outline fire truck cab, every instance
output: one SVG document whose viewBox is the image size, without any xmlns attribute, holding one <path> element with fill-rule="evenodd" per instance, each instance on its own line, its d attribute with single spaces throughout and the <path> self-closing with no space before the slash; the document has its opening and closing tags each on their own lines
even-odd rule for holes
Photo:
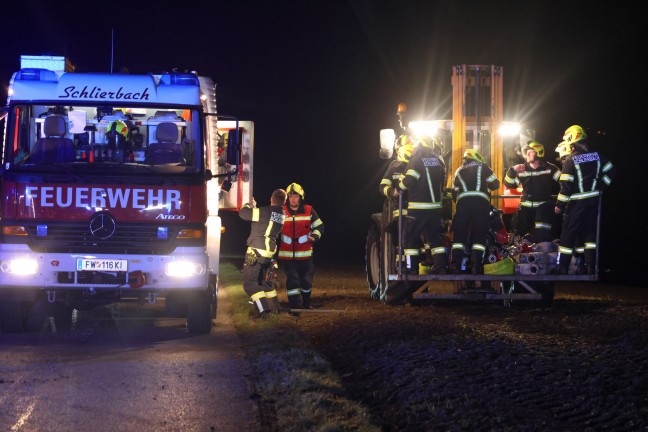
<svg viewBox="0 0 648 432">
<path fill-rule="evenodd" d="M 3 333 L 39 329 L 45 318 L 55 317 L 60 328 L 71 324 L 73 310 L 134 298 L 144 305 L 164 296 L 168 314 L 187 317 L 187 326 L 190 332 L 208 333 L 216 314 L 217 286 L 221 228 L 219 209 L 236 210 L 251 198 L 251 170 L 253 143 L 253 124 L 229 117 L 223 122 L 217 122 L 214 82 L 194 73 L 166 73 L 142 75 L 73 72 L 67 63 L 61 67 L 51 67 L 64 58 L 50 58 L 46 65 L 28 63 L 43 58 L 23 58 L 22 68 L 11 77 L 4 123 L 0 185 L 3 199 L 0 208 L 0 327 Z"/>
</svg>

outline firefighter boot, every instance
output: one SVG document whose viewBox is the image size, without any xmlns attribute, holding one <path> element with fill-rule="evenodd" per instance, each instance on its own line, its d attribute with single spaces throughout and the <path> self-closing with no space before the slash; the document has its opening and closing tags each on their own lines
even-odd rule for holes
<svg viewBox="0 0 648 432">
<path fill-rule="evenodd" d="M 297 309 L 301 308 L 301 295 L 299 288 L 295 288 L 295 289 L 288 290 L 287 295 L 290 309 Z"/>
<path fill-rule="evenodd" d="M 433 265 L 429 273 L 432 274 L 438 274 L 442 275 L 447 273 L 447 257 L 445 253 L 439 253 L 432 255 Z"/>
<path fill-rule="evenodd" d="M 459 274 L 461 273 L 466 269 L 462 268 L 465 260 L 465 255 L 463 250 L 457 249 L 453 249 L 451 252 L 451 256 L 450 273 L 455 274 Z"/>
<path fill-rule="evenodd" d="M 272 311 L 267 298 L 263 297 L 257 299 L 253 296 L 254 301 L 249 302 L 253 304 L 256 310 L 258 318 L 265 319 L 271 315 Z"/>
<path fill-rule="evenodd" d="M 483 252 L 478 250 L 474 250 L 471 252 L 472 274 L 483 274 Z"/>
<path fill-rule="evenodd" d="M 554 269 L 553 274 L 558 275 L 567 275 L 569 272 L 569 267 L 572 259 L 572 255 L 570 254 L 559 253 L 558 259 L 559 263 L 555 270 Z"/>
<path fill-rule="evenodd" d="M 302 307 L 304 309 L 311 309 L 311 292 L 309 291 L 301 291 Z"/>
<path fill-rule="evenodd" d="M 409 255 L 411 256 L 406 256 L 406 261 L 405 266 L 404 273 L 410 275 L 418 275 L 419 273 L 419 256 L 415 255 Z"/>
<path fill-rule="evenodd" d="M 596 270 L 595 266 L 596 250 L 594 249 L 586 249 L 584 253 L 584 259 L 585 269 L 584 274 L 590 275 L 594 275 Z"/>
</svg>

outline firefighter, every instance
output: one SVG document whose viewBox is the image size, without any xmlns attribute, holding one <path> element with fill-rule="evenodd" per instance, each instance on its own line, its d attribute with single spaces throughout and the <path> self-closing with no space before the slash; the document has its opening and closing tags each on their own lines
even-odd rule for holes
<svg viewBox="0 0 648 432">
<path fill-rule="evenodd" d="M 279 243 L 278 258 L 283 265 L 286 276 L 286 289 L 290 308 L 312 309 L 311 294 L 315 269 L 313 258 L 313 243 L 319 241 L 324 231 L 324 224 L 313 207 L 304 203 L 305 193 L 301 185 L 292 182 L 287 188 L 288 202 L 283 206 L 284 222 Z"/>
<path fill-rule="evenodd" d="M 453 186 L 453 198 L 457 204 L 452 224 L 453 234 L 453 239 L 451 257 L 451 267 L 454 273 L 460 273 L 461 265 L 467 251 L 468 241 L 472 243 L 470 259 L 472 266 L 472 274 L 479 274 L 483 273 L 483 260 L 490 221 L 491 206 L 490 201 L 490 192 L 498 189 L 500 185 L 499 180 L 487 164 L 485 158 L 476 149 L 468 149 L 464 152 L 462 165 L 455 171 Z"/>
<path fill-rule="evenodd" d="M 616 170 L 611 162 L 601 153 L 590 150 L 587 140 L 587 135 L 582 127 L 578 125 L 574 125 L 566 129 L 562 141 L 556 149 L 560 157 L 564 159 L 560 181 L 560 190 L 555 208 L 555 214 L 562 214 L 563 220 L 559 248 L 559 265 L 555 273 L 564 275 L 568 274 L 571 258 L 577 250 L 577 241 L 584 242 L 584 255 L 585 272 L 590 275 L 595 273 L 597 243 L 596 242 L 596 232 L 600 192 L 608 187 L 616 174 Z"/>
<path fill-rule="evenodd" d="M 413 151 L 414 146 L 413 141 L 409 135 L 401 135 L 398 141 L 399 145 L 397 149 L 397 157 L 391 161 L 381 180 L 379 187 L 379 193 L 387 200 L 392 200 L 394 197 L 394 192 L 398 183 L 405 173 L 405 169 L 409 161 Z M 391 206 L 392 210 L 392 222 L 391 226 L 393 227 L 399 216 L 398 202 Z M 403 216 L 407 216 L 407 196 L 406 192 L 403 196 L 402 208 Z"/>
<path fill-rule="evenodd" d="M 397 192 L 408 191 L 407 217 L 408 221 L 405 228 L 403 255 L 405 259 L 406 273 L 415 275 L 419 273 L 420 252 L 423 235 L 429 244 L 432 257 L 432 267 L 430 272 L 436 274 L 445 274 L 447 270 L 447 255 L 442 239 L 442 229 L 443 225 L 441 216 L 442 206 L 443 190 L 446 180 L 446 167 L 442 155 L 442 149 L 441 144 L 437 138 L 432 136 L 422 136 L 416 140 L 414 150 L 410 160 L 405 170 L 405 174 L 397 185 Z"/>
<path fill-rule="evenodd" d="M 265 318 L 271 314 L 279 311 L 279 305 L 273 275 L 276 265 L 274 259 L 277 249 L 277 241 L 284 223 L 284 215 L 282 207 L 286 201 L 286 192 L 282 189 L 277 189 L 272 192 L 269 206 L 257 208 L 254 200 L 250 203 L 244 205 L 239 212 L 239 216 L 244 220 L 251 222 L 250 234 L 247 240 L 248 247 L 246 251 L 242 274 L 243 278 L 243 288 L 250 297 L 252 303 L 261 318 Z"/>
<path fill-rule="evenodd" d="M 544 146 L 537 141 L 531 140 L 521 150 L 527 162 L 512 166 L 508 169 L 504 179 L 504 186 L 515 189 L 521 184 L 523 189 L 516 217 L 517 221 L 515 233 L 521 237 L 528 234 L 532 243 L 549 241 L 553 240 L 552 232 L 553 228 L 554 212 L 554 203 L 551 197 L 554 186 L 557 188 L 561 170 L 555 165 L 546 161 Z"/>
</svg>

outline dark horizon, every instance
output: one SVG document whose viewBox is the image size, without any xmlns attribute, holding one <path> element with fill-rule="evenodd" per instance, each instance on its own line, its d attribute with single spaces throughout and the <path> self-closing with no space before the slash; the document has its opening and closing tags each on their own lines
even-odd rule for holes
<svg viewBox="0 0 648 432">
<path fill-rule="evenodd" d="M 387 162 L 378 157 L 380 128 L 397 128 L 396 107 L 400 101 L 408 104 L 412 118 L 449 118 L 451 66 L 458 64 L 492 64 L 504 67 L 504 118 L 532 124 L 550 156 L 566 128 L 575 123 L 597 132 L 597 145 L 615 164 L 620 174 L 603 200 L 603 230 L 601 234 L 601 280 L 617 283 L 646 286 L 641 248 L 647 236 L 635 209 L 637 200 L 646 196 L 646 185 L 629 174 L 639 170 L 638 145 L 648 129 L 643 121 L 641 70 L 637 64 L 645 14 L 634 3 L 620 2 L 612 6 L 573 1 L 557 3 L 538 0 L 521 4 L 498 1 L 485 3 L 442 1 L 375 2 L 362 0 L 281 4 L 250 2 L 192 2 L 181 7 L 162 6 L 156 2 L 111 2 L 110 11 L 85 15 L 72 11 L 87 9 L 87 3 L 67 2 L 64 10 L 53 4 L 30 0 L 6 5 L 4 29 L 9 41 L 2 45 L 0 101 L 4 102 L 10 77 L 19 67 L 20 54 L 66 55 L 81 72 L 121 70 L 138 73 L 173 69 L 194 70 L 215 80 L 219 113 L 255 121 L 254 196 L 259 203 L 265 202 L 273 189 L 298 181 L 306 190 L 306 201 L 314 206 L 326 224 L 326 232 L 316 251 L 316 260 L 345 261 L 364 265 L 364 241 L 371 213 L 380 212 L 382 201 L 376 188 Z M 223 248 L 235 248 L 234 232 L 248 228 L 235 225 L 223 240 Z"/>
</svg>

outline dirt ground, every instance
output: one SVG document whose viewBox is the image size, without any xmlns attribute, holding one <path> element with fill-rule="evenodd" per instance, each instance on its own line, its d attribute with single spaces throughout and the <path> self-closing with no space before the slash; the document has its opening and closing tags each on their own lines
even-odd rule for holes
<svg viewBox="0 0 648 432">
<path fill-rule="evenodd" d="M 362 267 L 318 265 L 312 301 L 322 304 L 318 312 L 303 313 L 297 318 L 290 317 L 343 378 L 349 396 L 369 408 L 374 422 L 386 431 L 546 431 L 550 430 L 591 431 L 605 430 L 624 431 L 648 430 L 648 288 L 631 289 L 590 283 L 556 284 L 556 295 L 552 307 L 541 307 L 536 303 L 505 305 L 500 301 L 438 301 L 400 306 L 388 306 L 370 298 Z"/>
</svg>

